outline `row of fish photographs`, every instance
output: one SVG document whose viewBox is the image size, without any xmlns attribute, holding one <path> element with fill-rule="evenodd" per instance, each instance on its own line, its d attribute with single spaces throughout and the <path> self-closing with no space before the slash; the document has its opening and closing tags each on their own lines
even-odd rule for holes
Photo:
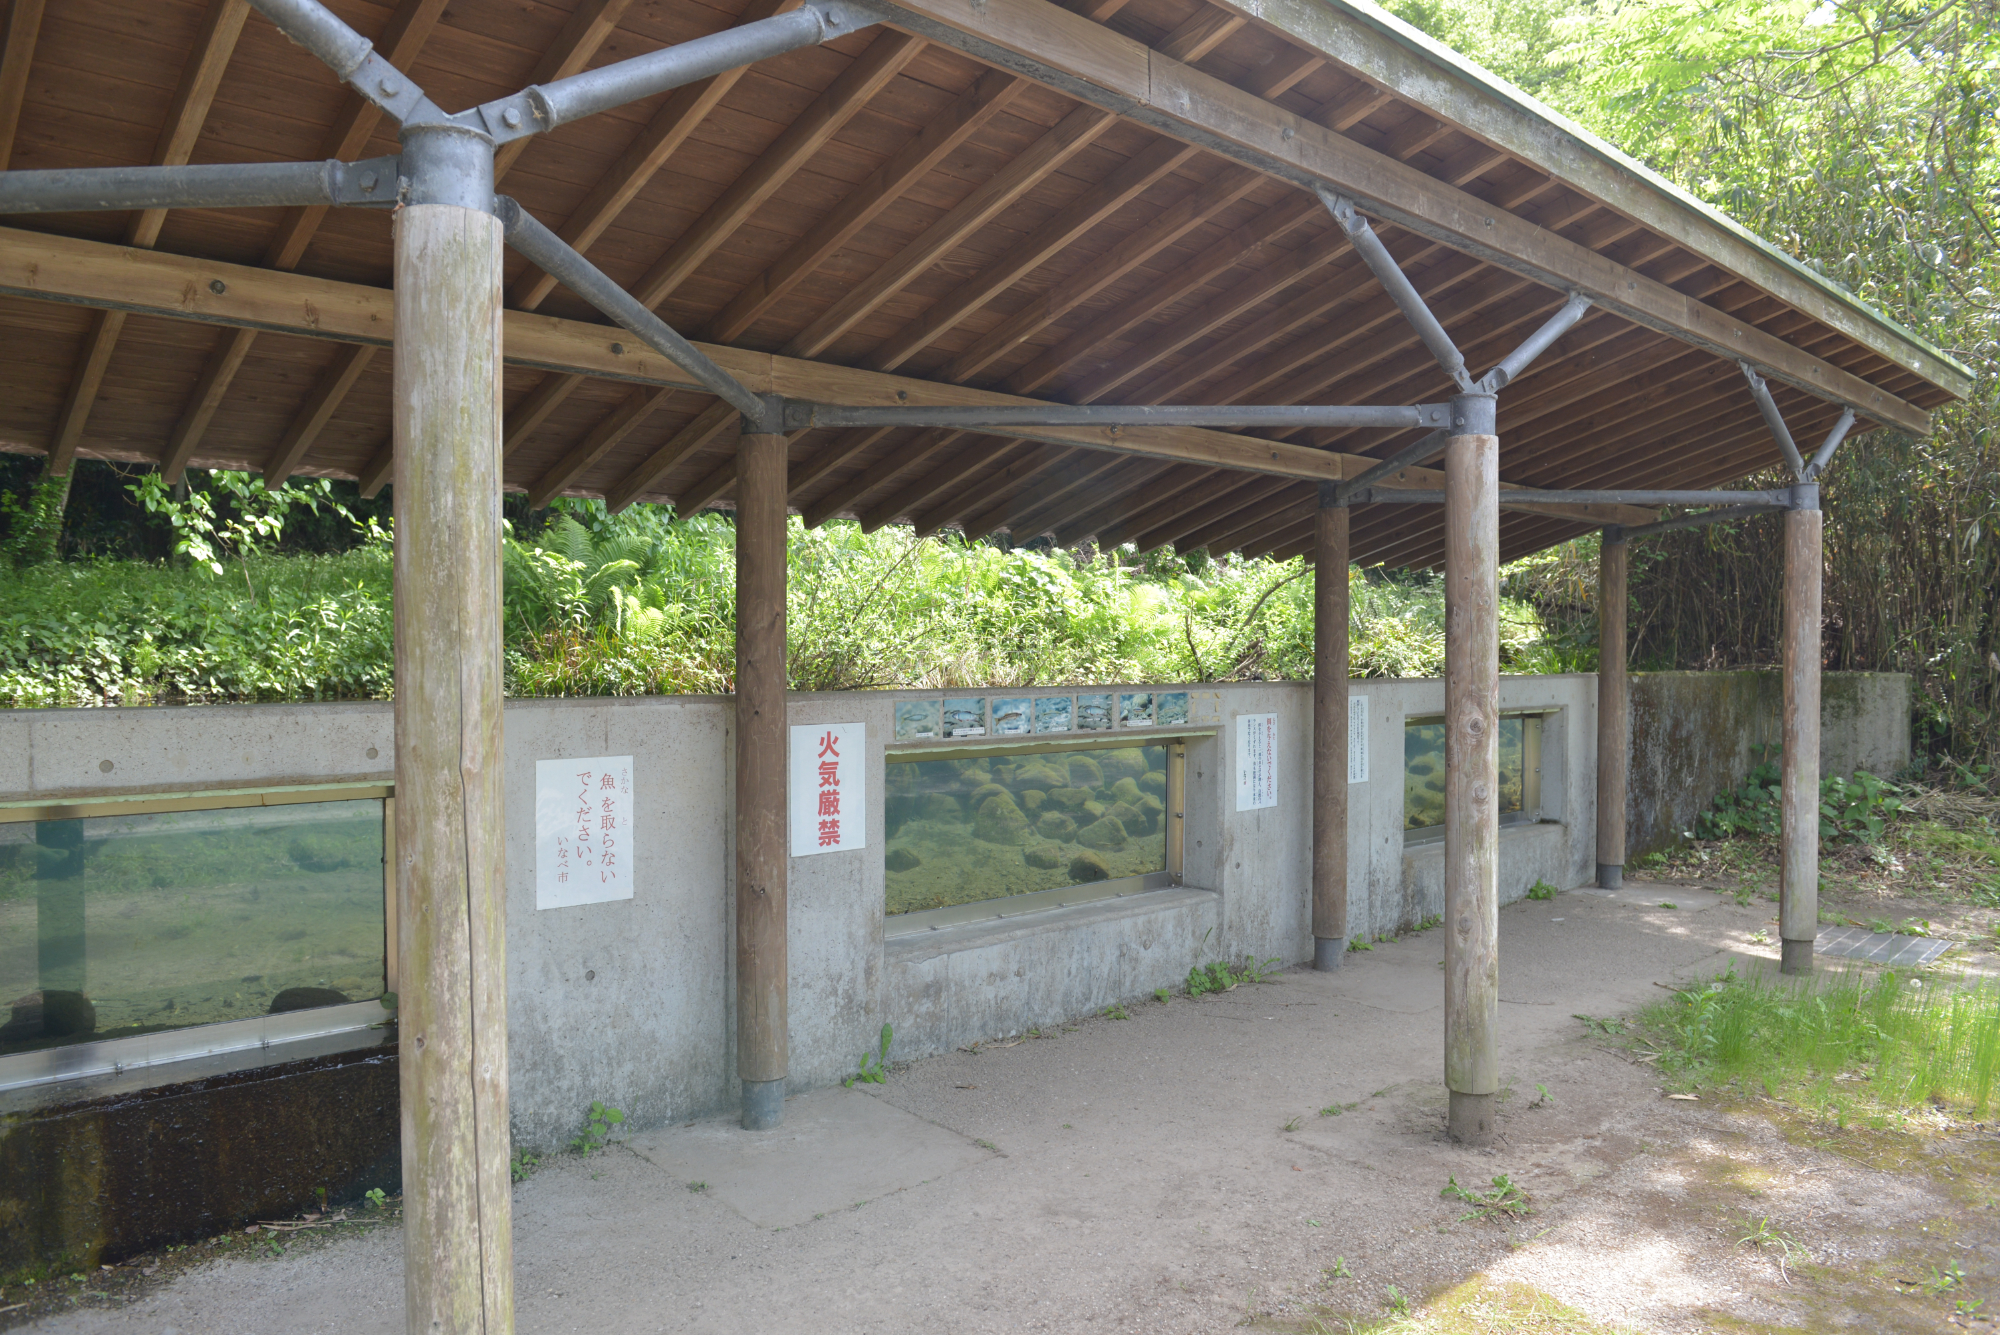
<svg viewBox="0 0 2000 1335">
<path fill-rule="evenodd" d="M 1089 694 L 992 699 L 981 697 L 901 702 L 895 708 L 895 739 L 900 740 L 983 737 L 1179 726 L 1189 723 L 1189 693 L 1109 692 Z"/>
</svg>

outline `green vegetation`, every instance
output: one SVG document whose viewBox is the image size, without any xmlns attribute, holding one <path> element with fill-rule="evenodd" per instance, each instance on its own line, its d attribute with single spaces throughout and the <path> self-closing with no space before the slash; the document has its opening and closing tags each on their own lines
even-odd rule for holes
<svg viewBox="0 0 2000 1335">
<path fill-rule="evenodd" d="M 612 1129 L 624 1122 L 625 1116 L 621 1110 L 593 1100 L 587 1113 L 583 1130 L 570 1143 L 570 1147 L 580 1155 L 587 1158 L 592 1152 L 604 1149 L 610 1142 Z"/>
<path fill-rule="evenodd" d="M 1219 961 L 1190 969 L 1186 984 L 1187 994 L 1194 999 L 1206 994 L 1224 992 L 1244 983 L 1260 983 L 1271 982 L 1279 962 L 1275 957 L 1259 962 L 1247 955 L 1240 965 Z"/>
<path fill-rule="evenodd" d="M 885 1023 L 880 1031 L 878 1051 L 874 1054 L 863 1052 L 858 1073 L 843 1081 L 844 1086 L 850 1088 L 857 1083 L 881 1084 L 886 1082 L 887 1066 L 887 1055 L 892 1042 L 893 1030 L 891 1024 Z"/>
<path fill-rule="evenodd" d="M 378 516 L 358 512 L 350 484 L 294 483 L 271 493 L 246 474 L 203 473 L 179 502 L 147 475 L 132 483 L 134 527 L 160 527 L 158 557 L 86 555 L 25 565 L 0 584 L 0 705 L 21 706 L 383 698 L 391 692 L 393 537 Z M 789 668 L 795 690 L 1296 678 L 1310 674 L 1313 590 L 1303 562 L 1023 548 L 890 528 L 867 534 L 846 521 L 807 531 L 794 522 L 790 547 Z M 734 689 L 733 521 L 717 513 L 676 520 L 668 509 L 642 505 L 608 517 L 600 504 L 579 502 L 519 520 L 504 541 L 507 692 L 515 697 L 720 692 Z M 1426 676 L 1442 671 L 1443 583 L 1430 574 L 1355 571 L 1353 577 L 1352 663 L 1360 675 Z M 1580 665 L 1545 642 L 1539 617 L 1526 601 L 1506 599 L 1502 650 L 1510 671 L 1570 670 Z"/>
<path fill-rule="evenodd" d="M 1448 1176 L 1448 1182 L 1439 1195 L 1468 1204 L 1473 1208 L 1459 1218 L 1461 1222 L 1486 1219 L 1523 1217 L 1532 1213 L 1527 1195 L 1503 1173 L 1492 1178 L 1490 1189 L 1466 1188 L 1457 1183 L 1454 1175 Z"/>
<path fill-rule="evenodd" d="M 1988 981 L 1966 986 L 1932 975 L 1843 971 L 1800 982 L 1736 975 L 1733 969 L 1707 984 L 1687 989 L 1643 1012 L 1639 1024 L 1660 1049 L 1659 1068 L 1678 1089 L 1725 1089 L 1782 1100 L 1842 1127 L 1858 1122 L 1880 1129 L 1919 1113 L 1982 1120 L 1993 1106 L 2000 1079 L 2000 989 Z"/>
<path fill-rule="evenodd" d="M 1882 837 L 1886 824 L 1902 810 L 1901 790 L 1898 785 L 1858 769 L 1850 779 L 1830 774 L 1821 781 L 1819 836 L 1823 841 L 1877 842 Z M 1774 748 L 1756 747 L 1773 754 L 1753 769 L 1738 788 L 1718 794 L 1709 810 L 1697 819 L 1695 833 L 1703 839 L 1726 839 L 1741 833 L 1773 835 L 1780 831 L 1780 775 Z"/>
<path fill-rule="evenodd" d="M 1526 890 L 1525 898 L 1532 901 L 1546 901 L 1553 900 L 1558 892 L 1556 887 L 1543 880 L 1539 879 Z"/>
</svg>

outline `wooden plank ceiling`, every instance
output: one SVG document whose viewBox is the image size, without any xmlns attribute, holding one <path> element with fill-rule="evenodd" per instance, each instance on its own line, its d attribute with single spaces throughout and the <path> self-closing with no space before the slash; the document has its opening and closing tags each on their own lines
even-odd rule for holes
<svg viewBox="0 0 2000 1335">
<path fill-rule="evenodd" d="M 1407 403 L 1448 398 L 1451 388 L 1317 201 L 1298 188 L 905 32 L 879 27 L 582 122 L 501 152 L 501 187 L 689 336 L 751 350 L 1067 402 Z M 357 478 L 372 492 L 389 477 L 390 357 L 370 345 L 0 296 L 0 449 L 132 461 Z M 348 158 L 395 152 L 392 128 L 239 0 L 14 0 L 0 72 L 0 164 L 16 168 Z M 975 432 L 820 430 L 791 442 L 790 502 L 812 524 L 838 515 L 963 532 L 1294 556 L 1310 546 L 1313 482 Z M 1778 337 L 1923 409 L 1949 400 L 1950 391 L 1526 162 L 1315 52 L 1208 0 L 1088 0 L 1076 12 Z M 1777 462 L 1777 453 L 1734 364 L 1598 310 L 1501 397 L 1502 478 L 1534 488 L 1723 485 Z M 557 493 L 672 503 L 684 512 L 731 501 L 735 418 L 706 394 L 511 365 L 506 373 L 505 482 L 541 503 Z M 333 8 L 451 109 L 762 16 L 789 1 L 601 0 L 335 0 Z M 383 288 L 391 276 L 391 220 L 379 211 L 245 210 L 9 219 L 24 229 Z M 1562 304 L 1563 294 L 1391 225 L 1377 228 L 1476 368 L 1482 371 Z M 1441 515 L 1435 507 L 1380 504 L 1353 515 L 1354 559 L 1420 567 L 1441 562 Z M 510 253 L 509 308 L 602 323 L 592 310 Z M 1502 554 L 1514 557 L 1580 532 L 1576 519 L 1506 513 Z M 1311 430 L 1273 437 L 1359 456 L 1390 453 L 1409 433 Z M 1810 450 L 1837 410 L 1774 385 L 1800 444 Z"/>
</svg>

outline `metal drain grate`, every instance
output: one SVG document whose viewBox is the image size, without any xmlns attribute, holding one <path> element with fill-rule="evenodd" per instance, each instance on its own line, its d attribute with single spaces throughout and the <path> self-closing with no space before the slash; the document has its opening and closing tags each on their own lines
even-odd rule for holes
<svg viewBox="0 0 2000 1335">
<path fill-rule="evenodd" d="M 1954 943 L 1942 939 L 1871 932 L 1855 927 L 1840 927 L 1821 931 L 1816 939 L 1815 950 L 1817 954 L 1850 958 L 1872 963 L 1901 966 L 1922 966 L 1942 955 Z"/>
</svg>

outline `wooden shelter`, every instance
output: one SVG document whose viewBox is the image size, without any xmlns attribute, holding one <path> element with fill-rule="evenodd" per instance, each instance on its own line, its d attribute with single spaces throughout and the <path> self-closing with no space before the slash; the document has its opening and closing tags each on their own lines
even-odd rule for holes
<svg viewBox="0 0 2000 1335">
<path fill-rule="evenodd" d="M 43 454 L 59 476 L 78 458 L 353 478 L 370 494 L 394 480 L 398 521 L 398 857 L 402 859 L 404 1092 L 413 1329 L 499 1329 L 508 1324 L 503 971 L 492 899 L 498 862 L 497 488 L 740 512 L 738 741 L 739 1051 L 749 1125 L 781 1116 L 785 1070 L 783 513 L 1036 539 L 1312 557 L 1322 566 L 1313 914 L 1323 968 L 1344 949 L 1345 565 L 1442 566 L 1449 582 L 1446 1057 L 1455 1132 L 1486 1135 L 1497 1083 L 1494 763 L 1497 564 L 1602 525 L 1644 529 L 1673 501 L 1740 513 L 1716 488 L 1788 461 L 1797 485 L 1732 499 L 1788 512 L 1787 963 L 1810 963 L 1817 673 L 1817 475 L 1849 424 L 1924 432 L 1931 410 L 1970 390 L 1965 368 L 1562 119 L 1358 0 L 903 0 L 899 4 L 457 0 L 152 0 L 12 0 L 0 84 L 0 258 L 0 448 Z M 583 78 L 727 32 L 745 52 L 620 100 Z M 292 173 L 278 196 L 231 193 L 231 164 L 355 163 Z M 1602 773 L 1623 753 L 1621 671 L 1606 672 Z M 147 164 L 190 171 L 101 177 L 44 175 Z M 1598 862 L 1617 877 L 1623 829 L 1602 830 Z M 1612 535 L 1605 587 L 1622 587 L 1624 543 Z M 1809 463 L 1791 437 L 1828 442 Z M 1622 598 L 1605 643 L 1622 643 Z"/>
</svg>

